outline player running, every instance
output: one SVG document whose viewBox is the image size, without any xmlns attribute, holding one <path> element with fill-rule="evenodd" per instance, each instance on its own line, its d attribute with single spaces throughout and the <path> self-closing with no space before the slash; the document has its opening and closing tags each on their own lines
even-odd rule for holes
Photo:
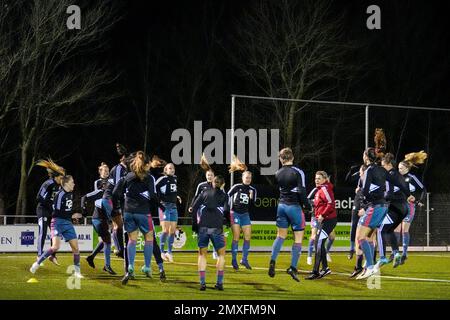
<svg viewBox="0 0 450 320">
<path fill-rule="evenodd" d="M 38 226 L 37 259 L 43 254 L 44 246 L 47 234 L 48 228 L 50 228 L 50 224 L 53 208 L 54 197 L 60 189 L 62 177 L 65 175 L 65 170 L 50 159 L 46 160 L 40 160 L 35 164 L 46 168 L 48 173 L 49 179 L 42 184 L 37 195 L 36 199 L 38 203 L 36 208 L 36 212 L 38 219 Z M 48 258 L 53 264 L 59 265 L 55 253 Z"/>
<path fill-rule="evenodd" d="M 196 191 L 192 200 L 191 205 L 188 210 L 192 214 L 192 210 L 193 204 L 198 196 L 204 191 L 211 188 L 212 186 L 212 182 L 215 176 L 214 172 L 208 163 L 206 158 L 204 154 L 203 153 L 201 159 L 200 164 L 201 168 L 205 171 L 205 175 L 206 181 L 202 182 L 197 185 Z M 217 259 L 217 253 L 213 247 L 213 253 L 212 255 L 215 260 Z"/>
<path fill-rule="evenodd" d="M 378 230 L 378 244 L 380 255 L 380 259 L 377 263 L 379 267 L 383 266 L 389 262 L 385 255 L 386 249 L 386 242 L 389 238 L 391 245 L 394 258 L 394 268 L 398 266 L 401 258 L 398 248 L 398 243 L 394 234 L 394 230 L 402 221 L 408 213 L 408 205 L 409 201 L 414 201 L 414 197 L 411 197 L 409 187 L 404 178 L 395 168 L 396 165 L 393 154 L 387 152 L 382 159 L 382 165 L 387 172 L 388 188 L 385 199 L 389 202 L 388 212 L 384 220 L 382 225 Z"/>
<path fill-rule="evenodd" d="M 139 229 L 145 238 L 144 247 L 144 256 L 145 264 L 141 270 L 147 277 L 151 277 L 151 259 L 153 250 L 154 228 L 152 218 L 150 211 L 151 205 L 151 201 L 156 201 L 156 191 L 154 178 L 149 174 L 150 166 L 150 162 L 142 151 L 137 151 L 130 164 L 131 171 L 124 178 L 119 180 L 112 193 L 114 201 L 118 201 L 124 194 L 124 226 L 129 238 L 127 246 L 128 265 L 127 272 L 122 280 L 122 284 L 126 284 L 130 278 L 134 278 L 136 247 Z"/>
<path fill-rule="evenodd" d="M 279 203 L 277 209 L 277 218 L 276 222 L 277 228 L 277 236 L 273 244 L 268 273 L 270 277 L 275 277 L 275 270 L 276 260 L 287 235 L 288 227 L 291 226 L 294 234 L 294 243 L 292 247 L 291 265 L 286 271 L 295 281 L 299 281 L 297 267 L 298 261 L 300 257 L 305 224 L 305 220 L 304 213 L 300 205 L 304 206 L 310 212 L 311 207 L 306 197 L 305 184 L 305 176 L 302 170 L 293 166 L 294 156 L 291 148 L 284 148 L 279 152 L 279 157 L 282 167 L 276 172 L 275 177 L 278 184 L 280 192 Z"/>
<path fill-rule="evenodd" d="M 70 175 L 62 177 L 62 189 L 55 195 L 54 206 L 51 223 L 52 247 L 40 256 L 37 262 L 34 262 L 29 271 L 34 274 L 39 268 L 41 263 L 46 259 L 58 251 L 60 247 L 61 237 L 63 237 L 69 244 L 73 253 L 73 261 L 75 270 L 74 275 L 77 278 L 85 278 L 81 275 L 80 268 L 80 255 L 76 233 L 72 222 L 73 190 L 75 185 L 74 180 Z"/>
<path fill-rule="evenodd" d="M 200 279 L 200 291 L 206 290 L 206 282 L 205 278 L 207 262 L 207 251 L 210 240 L 218 254 L 216 266 L 217 274 L 217 280 L 215 288 L 219 290 L 223 290 L 223 283 L 225 262 L 226 242 L 223 231 L 224 218 L 229 221 L 229 213 L 228 196 L 222 189 L 225 183 L 223 177 L 217 175 L 212 182 L 212 187 L 203 191 L 196 199 L 192 207 L 193 216 L 192 223 L 192 230 L 198 234 L 198 246 L 199 250 L 198 261 L 198 268 Z"/>
<path fill-rule="evenodd" d="M 119 199 L 114 203 L 112 193 L 119 180 L 127 174 L 126 160 L 127 154 L 127 149 L 122 145 L 117 143 L 116 146 L 117 152 L 120 157 L 120 163 L 113 167 L 110 172 L 108 180 L 108 184 L 104 192 L 102 200 L 102 205 L 109 220 L 112 220 L 113 224 L 113 231 L 112 236 L 117 252 L 118 257 L 124 258 L 124 243 L 123 220 L 121 211 L 121 207 Z"/>
<path fill-rule="evenodd" d="M 248 256 L 250 247 L 251 233 L 251 222 L 249 213 L 252 206 L 256 200 L 257 192 L 255 188 L 251 186 L 252 178 L 252 173 L 248 171 L 246 165 L 242 163 L 235 156 L 230 166 L 230 172 L 243 171 L 242 176 L 242 183 L 239 183 L 232 186 L 228 193 L 231 205 L 230 217 L 231 227 L 233 234 L 233 239 L 231 248 L 232 254 L 232 265 L 235 270 L 240 269 L 237 261 L 238 245 L 241 232 L 242 231 L 244 238 L 242 257 L 239 263 L 246 268 L 251 270 L 252 269 L 248 261 Z"/>
<path fill-rule="evenodd" d="M 365 209 L 360 209 L 360 213 L 364 213 L 359 220 L 356 236 L 359 246 L 363 252 L 366 260 L 366 267 L 363 273 L 359 274 L 356 279 L 364 279 L 378 272 L 378 268 L 374 264 L 374 244 L 369 241 L 376 228 L 380 227 L 387 212 L 387 204 L 384 198 L 384 194 L 386 189 L 386 170 L 376 164 L 377 156 L 374 148 L 367 148 L 363 154 L 363 160 L 367 167 L 368 167 L 364 174 L 363 179 L 362 192 L 364 197 L 364 201 L 368 203 Z"/>
<path fill-rule="evenodd" d="M 94 202 L 94 211 L 92 217 L 92 224 L 100 239 L 96 247 L 91 254 L 87 256 L 86 261 L 93 268 L 95 268 L 94 260 L 97 254 L 103 249 L 104 251 L 104 256 L 105 260 L 103 270 L 104 271 L 115 276 L 116 272 L 111 267 L 110 252 L 111 254 L 111 234 L 109 228 L 108 218 L 102 205 L 102 199 L 103 193 L 106 188 L 108 183 L 109 169 L 106 163 L 102 162 L 98 169 L 99 169 L 100 179 L 96 180 L 94 185 L 96 189 L 93 191 L 85 195 L 81 199 L 81 206 L 84 217 L 87 213 L 86 203 L 90 201 Z"/>
<path fill-rule="evenodd" d="M 161 256 L 161 252 L 156 238 L 156 234 L 157 233 L 153 232 L 153 254 L 155 261 L 158 266 L 159 272 L 159 277 L 161 282 L 166 282 L 166 276 L 164 268 L 164 262 Z M 162 168 L 168 163 L 154 154 L 149 165 L 150 168 L 149 173 L 155 178 L 153 174 L 158 175 L 161 168 Z M 126 284 L 129 278 L 128 271 L 128 253 L 125 254 L 124 265 L 125 275 L 123 279 L 122 278 L 122 283 Z M 136 153 L 132 153 L 125 160 L 127 172 L 131 172 L 131 164 L 135 157 L 136 157 Z M 153 212 L 157 213 L 159 205 L 157 201 L 151 201 L 150 206 L 150 212 Z M 128 238 L 128 233 L 124 231 L 124 238 L 125 244 L 124 252 L 128 251 L 127 250 Z M 123 197 L 119 201 L 122 208 L 125 201 Z M 151 267 L 146 275 L 150 277 L 152 274 L 152 270 Z M 148 160 L 147 156 L 144 156 L 146 163 Z"/>
<path fill-rule="evenodd" d="M 423 151 L 418 152 L 405 155 L 405 159 L 399 163 L 398 168 L 400 173 L 404 176 L 405 180 L 409 185 L 410 190 L 416 201 L 408 203 L 408 213 L 399 227 L 394 231 L 397 232 L 397 238 L 400 239 L 400 232 L 402 233 L 403 245 L 403 251 L 399 263 L 403 265 L 407 258 L 407 253 L 410 241 L 409 229 L 415 215 L 416 207 L 416 203 L 419 207 L 423 207 L 423 200 L 426 193 L 426 189 L 422 182 L 415 175 L 410 172 L 413 167 L 417 167 L 418 164 L 423 164 L 427 158 L 427 154 Z"/>
<path fill-rule="evenodd" d="M 175 167 L 173 163 L 167 163 L 164 168 L 164 176 L 161 176 L 156 182 L 156 188 L 161 204 L 164 209 L 159 208 L 159 217 L 162 230 L 160 237 L 160 247 L 162 259 L 171 262 L 173 262 L 172 250 L 175 237 L 175 233 L 177 229 L 178 214 L 177 207 L 177 199 L 181 204 L 181 198 L 177 194 L 177 178 L 175 174 Z M 166 240 L 168 240 L 168 250 L 166 254 L 164 249 Z"/>
</svg>

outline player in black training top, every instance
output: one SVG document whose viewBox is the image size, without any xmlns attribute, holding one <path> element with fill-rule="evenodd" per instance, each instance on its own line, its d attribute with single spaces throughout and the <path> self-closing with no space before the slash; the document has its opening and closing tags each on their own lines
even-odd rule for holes
<svg viewBox="0 0 450 320">
<path fill-rule="evenodd" d="M 177 229 L 178 214 L 177 207 L 177 201 L 181 201 L 180 197 L 177 196 L 177 178 L 175 174 L 175 167 L 173 163 L 167 163 L 164 168 L 164 175 L 157 179 L 156 184 L 156 190 L 163 209 L 158 207 L 159 213 L 159 218 L 162 229 L 160 237 L 160 247 L 162 260 L 173 262 L 172 250 L 175 237 L 175 233 Z M 166 254 L 164 249 L 166 240 L 168 240 L 168 250 Z"/>
<path fill-rule="evenodd" d="M 117 251 L 116 253 L 118 257 L 124 258 L 124 241 L 123 222 L 120 199 L 118 197 L 117 201 L 113 201 L 112 193 L 119 180 L 127 174 L 127 168 L 126 164 L 127 150 L 123 145 L 117 143 L 116 148 L 117 152 L 120 157 L 120 163 L 113 167 L 110 172 L 108 180 L 108 184 L 104 192 L 102 200 L 102 205 L 109 220 L 112 220 L 113 226 L 112 238 Z"/>
<path fill-rule="evenodd" d="M 45 167 L 47 170 L 49 178 L 41 185 L 36 198 L 37 203 L 36 212 L 38 219 L 38 226 L 37 259 L 43 254 L 44 246 L 47 234 L 48 228 L 50 228 L 50 224 L 53 208 L 52 208 L 55 194 L 60 190 L 61 180 L 65 174 L 65 170 L 50 159 L 46 160 L 39 160 L 36 165 Z M 55 253 L 49 257 L 50 261 L 59 266 Z"/>
<path fill-rule="evenodd" d="M 205 175 L 206 181 L 202 182 L 197 185 L 195 193 L 193 198 L 191 202 L 191 205 L 188 210 L 191 214 L 192 212 L 192 208 L 193 204 L 199 195 L 204 191 L 211 188 L 212 186 L 212 182 L 215 176 L 214 172 L 208 163 L 204 154 L 203 154 L 201 158 L 200 164 L 201 168 L 205 171 Z M 213 259 L 217 260 L 217 253 L 213 247 L 213 254 L 212 252 Z"/>
<path fill-rule="evenodd" d="M 362 193 L 364 200 L 367 204 L 365 209 L 360 209 L 361 218 L 359 219 L 356 237 L 359 247 L 363 251 L 366 261 L 366 268 L 362 273 L 358 275 L 356 279 L 364 279 L 378 272 L 377 266 L 374 266 L 374 244 L 369 240 L 376 229 L 380 227 L 387 213 L 387 204 L 384 197 L 386 189 L 386 170 L 376 164 L 377 156 L 374 148 L 367 148 L 363 154 L 363 160 L 367 167 L 368 167 L 363 176 Z"/>
<path fill-rule="evenodd" d="M 223 177 L 217 175 L 212 182 L 212 188 L 205 190 L 198 196 L 193 205 L 193 231 L 198 234 L 198 245 L 199 249 L 198 264 L 198 268 L 200 279 L 200 290 L 206 290 L 206 282 L 205 277 L 207 261 L 207 252 L 209 241 L 212 241 L 214 247 L 218 254 L 218 260 L 216 265 L 217 271 L 217 280 L 215 288 L 219 290 L 223 290 L 223 281 L 225 261 L 226 244 L 223 229 L 224 218 L 229 220 L 229 211 L 228 196 L 222 189 L 225 183 Z"/>
<path fill-rule="evenodd" d="M 150 210 L 152 205 L 152 201 L 157 201 L 154 177 L 149 174 L 150 166 L 150 161 L 142 151 L 138 151 L 131 161 L 130 166 L 131 171 L 124 178 L 119 180 L 113 191 L 113 201 L 117 201 L 124 196 L 124 227 L 128 235 L 129 239 L 127 246 L 128 264 L 128 269 L 126 274 L 122 281 L 125 285 L 130 278 L 134 278 L 135 261 L 136 251 L 136 245 L 139 229 L 145 238 L 144 249 L 144 256 L 145 264 L 141 270 L 147 277 L 151 277 L 151 260 L 153 249 L 154 227 Z"/>
<path fill-rule="evenodd" d="M 252 173 L 247 171 L 247 167 L 236 158 L 230 165 L 230 172 L 243 171 L 242 176 L 242 183 L 235 184 L 228 192 L 228 196 L 230 200 L 230 219 L 233 236 L 231 249 L 232 253 L 232 265 L 235 270 L 240 269 L 237 261 L 238 245 L 241 232 L 242 231 L 244 238 L 242 253 L 242 258 L 239 263 L 246 268 L 251 269 L 248 259 L 249 249 L 250 251 L 251 229 L 250 211 L 256 201 L 257 193 L 256 189 L 251 185 L 252 181 Z"/>
<path fill-rule="evenodd" d="M 395 230 L 398 241 L 400 240 L 400 232 L 402 233 L 403 245 L 403 250 L 400 262 L 403 265 L 407 258 L 407 253 L 410 241 L 409 229 L 415 215 L 416 208 L 416 204 L 420 207 L 424 206 L 423 202 L 426 194 L 426 189 L 422 181 L 415 175 L 410 172 L 412 168 L 424 163 L 428 155 L 423 151 L 420 152 L 410 153 L 406 155 L 404 160 L 399 163 L 398 167 L 399 171 L 404 177 L 409 186 L 411 194 L 414 196 L 415 200 L 408 203 L 408 213 L 399 227 Z"/>
<path fill-rule="evenodd" d="M 102 204 L 102 199 L 103 193 L 107 186 L 109 173 L 109 168 L 106 163 L 102 162 L 98 169 L 99 169 L 100 179 L 96 180 L 94 184 L 95 190 L 81 197 L 81 206 L 84 217 L 87 215 L 87 210 L 86 206 L 87 202 L 94 202 L 94 211 L 92 217 L 92 224 L 99 237 L 99 241 L 96 247 L 91 254 L 86 257 L 86 260 L 91 267 L 95 268 L 94 260 L 97 254 L 103 249 L 105 261 L 103 271 L 107 272 L 115 276 L 116 272 L 111 267 L 110 259 L 111 247 L 111 236 L 109 222 L 108 218 Z"/>
<path fill-rule="evenodd" d="M 385 255 L 386 247 L 386 242 L 388 238 L 390 241 L 394 258 L 394 268 L 398 266 L 400 261 L 401 256 L 398 252 L 398 243 L 394 234 L 394 230 L 402 221 L 408 212 L 408 203 L 415 200 L 411 196 L 409 188 L 403 176 L 395 169 L 396 163 L 393 154 L 388 153 L 383 156 L 381 163 L 387 172 L 387 188 L 385 198 L 389 203 L 388 212 L 384 220 L 382 225 L 378 230 L 378 247 L 380 254 L 380 260 L 377 262 L 378 268 L 390 262 Z"/>
<path fill-rule="evenodd" d="M 37 262 L 33 263 L 29 271 L 34 274 L 38 269 L 41 263 L 60 248 L 61 237 L 63 237 L 65 241 L 69 243 L 73 253 L 74 275 L 77 278 L 84 278 L 80 272 L 80 255 L 76 233 L 72 221 L 73 194 L 72 194 L 75 184 L 72 176 L 68 175 L 62 178 L 62 188 L 55 196 L 53 207 L 54 207 L 51 223 L 51 231 L 53 242 L 52 247 L 40 256 Z"/>
<path fill-rule="evenodd" d="M 145 155 L 144 160 L 146 164 L 146 170 L 149 166 L 148 174 L 154 179 L 155 176 L 161 176 L 160 169 L 163 168 L 168 163 L 166 162 L 155 155 L 149 160 L 148 156 Z M 157 233 L 153 232 L 153 254 L 155 261 L 158 266 L 159 272 L 159 277 L 161 282 L 166 282 L 166 276 L 164 268 L 164 262 L 161 256 L 161 252 L 156 238 L 156 234 Z M 125 276 L 122 280 L 122 283 L 126 283 L 129 277 L 128 272 L 128 267 L 129 263 L 128 261 L 127 246 L 129 238 L 128 237 L 128 233 L 124 232 L 124 238 L 125 244 L 124 251 L 125 253 L 124 258 L 124 264 Z M 127 172 L 131 172 L 131 164 L 136 156 L 136 152 L 129 154 L 125 161 Z M 158 209 L 159 204 L 155 201 L 150 201 L 150 212 L 157 215 Z M 123 208 L 124 199 L 123 196 L 120 202 Z M 148 275 L 152 275 L 152 270 L 150 267 Z"/>
<path fill-rule="evenodd" d="M 284 241 L 287 236 L 288 228 L 291 225 L 294 235 L 294 243 L 292 247 L 292 251 L 291 264 L 287 271 L 295 281 L 299 281 L 298 276 L 297 265 L 300 257 L 305 224 L 305 217 L 301 205 L 307 210 L 311 212 L 311 206 L 307 198 L 305 187 L 305 176 L 303 171 L 293 165 L 294 157 L 292 150 L 289 148 L 284 148 L 279 152 L 279 157 L 282 167 L 276 172 L 275 177 L 278 184 L 280 193 L 279 202 L 277 209 L 277 218 L 276 222 L 277 228 L 277 236 L 273 244 L 271 257 L 268 273 L 270 277 L 275 277 L 275 265 L 277 257 L 282 247 Z"/>
<path fill-rule="evenodd" d="M 211 169 L 209 169 L 209 170 L 205 172 L 205 175 L 206 181 L 202 182 L 197 185 L 195 193 L 190 207 L 188 211 L 191 213 L 192 213 L 192 208 L 195 201 L 200 194 L 204 191 L 208 189 L 212 188 L 212 182 L 215 176 L 214 173 L 215 172 Z"/>
</svg>

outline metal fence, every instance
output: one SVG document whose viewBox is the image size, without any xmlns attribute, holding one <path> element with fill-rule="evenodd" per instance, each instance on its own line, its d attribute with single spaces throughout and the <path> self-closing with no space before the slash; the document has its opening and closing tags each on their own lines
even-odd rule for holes
<svg viewBox="0 0 450 320">
<path fill-rule="evenodd" d="M 411 239 L 411 245 L 422 246 L 446 246 L 450 245 L 450 194 L 433 194 L 427 193 L 428 204 L 421 209 L 417 209 L 415 217 L 410 229 Z"/>
<path fill-rule="evenodd" d="M 422 208 L 417 208 L 415 218 L 410 228 L 411 240 L 411 246 L 450 246 L 450 194 L 435 194 L 427 193 L 427 196 L 425 204 Z M 15 215 L 0 215 L 0 225 L 10 225 L 14 224 Z M 179 224 L 190 225 L 191 223 L 191 217 L 179 217 Z M 28 215 L 23 217 L 26 218 L 28 223 L 37 224 L 37 219 L 36 215 Z M 91 224 L 92 217 L 89 216 L 84 218 L 82 224 L 87 225 Z M 158 217 L 153 217 L 155 224 L 159 223 Z"/>
</svg>

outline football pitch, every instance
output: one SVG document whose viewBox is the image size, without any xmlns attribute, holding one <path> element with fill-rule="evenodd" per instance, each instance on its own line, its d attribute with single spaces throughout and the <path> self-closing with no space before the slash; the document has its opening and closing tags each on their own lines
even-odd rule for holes
<svg viewBox="0 0 450 320">
<path fill-rule="evenodd" d="M 333 252 L 330 266 L 332 274 L 322 279 L 311 281 L 303 279 L 311 268 L 306 263 L 306 254 L 302 254 L 299 266 L 302 280 L 297 284 L 285 271 L 290 263 L 290 253 L 281 253 L 277 262 L 277 272 L 275 278 L 271 278 L 266 274 L 270 253 L 251 253 L 249 259 L 254 270 L 246 270 L 243 266 L 236 272 L 230 267 L 231 255 L 227 255 L 224 285 L 224 292 L 213 289 L 215 282 L 215 262 L 208 253 L 208 268 L 206 273 L 207 291 L 199 291 L 196 253 L 174 252 L 175 263 L 165 263 L 167 278 L 165 283 L 160 283 L 157 268 L 152 258 L 153 278 L 147 278 L 139 271 L 143 261 L 143 255 L 139 252 L 136 258 L 136 279 L 123 286 L 120 281 L 123 267 L 123 261 L 114 257 L 111 265 L 118 275 L 112 276 L 102 271 L 103 263 L 103 255 L 99 254 L 96 259 L 96 269 L 89 268 L 85 260 L 86 254 L 82 254 L 81 269 L 85 278 L 80 280 L 80 289 L 69 289 L 67 283 L 73 282 L 66 270 L 72 263 L 72 255 L 65 253 L 57 254 L 61 266 L 56 266 L 47 260 L 34 276 L 28 271 L 35 258 L 33 254 L 0 254 L 0 300 L 12 299 L 25 300 L 30 299 L 97 300 L 139 300 L 143 299 L 156 300 L 245 300 L 340 299 L 362 300 L 369 299 L 381 299 L 385 300 L 400 299 L 450 299 L 450 253 L 411 253 L 406 263 L 395 269 L 390 265 L 383 266 L 380 278 L 371 281 L 369 286 L 367 280 L 356 280 L 347 278 L 353 268 L 355 260 L 349 261 L 345 253 Z M 26 282 L 32 277 L 38 281 L 34 283 Z"/>
</svg>

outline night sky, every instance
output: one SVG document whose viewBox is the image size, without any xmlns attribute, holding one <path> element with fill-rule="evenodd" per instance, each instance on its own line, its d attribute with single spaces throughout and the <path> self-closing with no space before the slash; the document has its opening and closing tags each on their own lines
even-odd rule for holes
<svg viewBox="0 0 450 320">
<path fill-rule="evenodd" d="M 68 170 L 75 178 L 78 195 L 91 191 L 92 183 L 97 177 L 97 166 L 103 161 L 112 166 L 117 163 L 114 144 L 120 141 L 132 151 L 144 148 L 146 105 L 148 99 L 148 141 L 146 151 L 170 161 L 170 152 L 175 143 L 170 141 L 171 132 L 178 128 L 192 129 L 194 120 L 202 120 L 205 128 L 209 126 L 223 130 L 230 127 L 230 94 L 265 95 L 233 62 L 230 56 L 239 51 L 242 44 L 235 41 L 241 31 L 239 26 L 258 5 L 258 1 L 197 1 L 112 1 L 122 19 L 104 35 L 106 45 L 94 53 L 80 54 L 80 64 L 88 60 L 106 64 L 111 72 L 120 75 L 115 82 L 102 89 L 107 94 L 120 92 L 121 96 L 108 103 L 108 113 L 115 119 L 109 124 L 85 127 L 58 128 L 51 133 L 51 143 L 42 143 L 37 157 L 50 156 Z M 350 87 L 339 88 L 325 98 L 331 100 L 450 108 L 450 91 L 448 87 L 450 76 L 450 22 L 445 1 L 334 1 L 331 6 L 330 16 L 344 15 L 343 41 L 357 46 L 342 64 L 355 63 L 361 66 L 356 72 Z M 404 119 L 406 111 L 392 111 L 385 109 L 375 109 L 371 115 L 370 140 L 376 127 L 385 128 L 388 140 L 388 151 L 401 154 L 426 149 L 427 133 L 432 154 L 424 178 L 430 192 L 449 192 L 450 113 L 411 111 L 405 124 Z M 2 161 L 0 191 L 8 209 L 13 212 L 19 183 L 20 165 L 19 141 L 12 139 L 1 147 Z M 344 189 L 343 178 L 351 165 L 360 164 L 363 145 L 350 143 L 340 151 L 338 159 L 338 180 Z M 34 211 L 34 196 L 46 175 L 43 169 L 33 168 L 28 180 L 28 211 Z M 181 192 L 184 196 L 202 179 L 200 170 L 197 176 L 189 175 L 190 166 L 177 166 Z M 322 160 L 311 159 L 299 164 L 308 174 L 311 186 L 314 171 L 322 169 L 332 171 L 329 153 L 324 155 Z M 381 30 L 367 30 L 366 25 L 366 7 L 375 3 L 381 7 Z M 349 124 L 363 131 L 360 117 Z M 328 128 L 332 128 L 336 120 L 331 117 L 325 122 Z M 218 172 L 227 175 L 225 166 L 216 166 Z M 316 135 L 326 135 L 326 129 L 319 128 Z M 267 183 L 260 177 L 256 176 L 257 183 Z M 403 139 L 399 146 L 399 135 L 403 133 Z M 337 134 L 342 136 L 350 134 L 346 131 Z M 87 3 L 79 2 L 82 10 Z M 418 175 L 423 173 L 424 168 L 419 168 Z M 94 101 L 91 108 L 97 108 Z"/>
</svg>

